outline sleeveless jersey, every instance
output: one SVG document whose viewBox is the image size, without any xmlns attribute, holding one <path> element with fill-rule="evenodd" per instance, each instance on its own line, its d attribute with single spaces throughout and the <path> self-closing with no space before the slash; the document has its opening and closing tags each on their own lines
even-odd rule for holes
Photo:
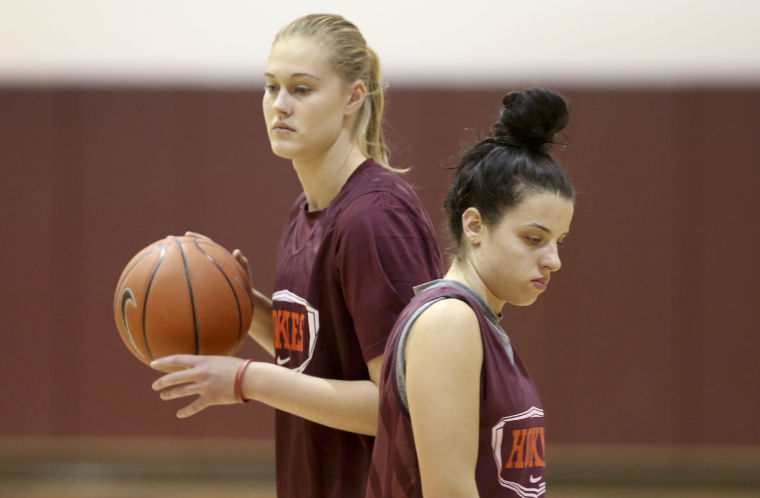
<svg viewBox="0 0 760 498">
<path fill-rule="evenodd" d="M 276 364 L 313 376 L 330 379 L 369 380 L 366 362 L 384 353 L 387 338 L 397 317 L 412 297 L 414 286 L 441 275 L 441 262 L 432 224 L 414 191 L 399 176 L 368 159 L 352 174 L 334 200 L 323 211 L 309 212 L 303 193 L 296 201 L 280 241 L 272 306 Z M 282 498 L 299 497 L 354 497 L 364 495 L 374 437 L 333 429 L 278 410 L 275 415 L 276 465 L 278 497 Z"/>
<path fill-rule="evenodd" d="M 404 354 L 408 333 L 415 319 L 429 306 L 438 300 L 452 298 L 464 301 L 474 310 L 480 327 L 483 350 L 483 362 L 481 371 L 478 449 L 475 476 L 479 496 L 535 498 L 545 495 L 545 458 L 543 409 L 536 388 L 506 335 L 499 325 L 499 318 L 472 289 L 454 280 L 437 280 L 416 288 L 417 294 L 401 314 L 387 343 L 380 387 L 379 427 L 374 449 L 366 498 L 422 497 L 419 467 L 406 398 Z"/>
</svg>

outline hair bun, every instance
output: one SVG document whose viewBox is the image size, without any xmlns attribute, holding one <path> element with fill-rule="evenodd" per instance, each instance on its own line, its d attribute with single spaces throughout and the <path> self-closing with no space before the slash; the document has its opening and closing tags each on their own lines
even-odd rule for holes
<svg viewBox="0 0 760 498">
<path fill-rule="evenodd" d="M 567 125 L 569 114 L 567 105 L 563 98 L 551 91 L 542 89 L 528 89 L 507 94 L 503 99 L 503 107 L 500 113 L 500 119 L 494 124 L 492 135 L 498 141 L 514 147 L 521 147 L 536 152 L 545 152 L 545 144 L 553 142 L 555 133 L 559 132 Z"/>
</svg>

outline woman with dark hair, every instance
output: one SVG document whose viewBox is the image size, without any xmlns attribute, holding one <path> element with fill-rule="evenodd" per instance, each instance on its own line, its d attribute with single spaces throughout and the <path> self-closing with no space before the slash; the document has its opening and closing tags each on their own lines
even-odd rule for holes
<svg viewBox="0 0 760 498">
<path fill-rule="evenodd" d="M 166 373 L 152 385 L 167 400 L 190 396 L 198 397 L 178 411 L 178 417 L 189 417 L 209 406 L 255 400 L 275 408 L 277 495 L 285 497 L 355 497 L 364 494 L 377 421 L 378 383 L 386 340 L 397 317 L 413 295 L 413 286 L 441 276 L 441 264 L 433 227 L 416 194 L 388 163 L 382 124 L 384 98 L 378 58 L 355 25 L 338 15 L 314 14 L 298 18 L 281 29 L 275 37 L 266 66 L 262 109 L 273 154 L 291 161 L 303 189 L 294 204 L 280 239 L 275 270 L 274 292 L 270 298 L 253 289 L 254 315 L 249 335 L 274 357 L 272 362 L 254 362 L 233 357 L 177 355 L 157 360 L 151 366 Z M 233 252 L 246 267 L 248 261 L 237 251 Z"/>
<path fill-rule="evenodd" d="M 535 386 L 500 324 L 503 305 L 528 306 L 547 288 L 552 273 L 560 269 L 559 249 L 569 231 L 574 205 L 574 191 L 565 173 L 546 148 L 568 121 L 567 105 L 561 97 L 547 90 L 537 89 L 509 93 L 490 136 L 476 144 L 463 156 L 445 202 L 449 228 L 457 250 L 445 278 L 416 287 L 416 295 L 397 320 L 386 347 L 380 386 L 379 424 L 366 497 L 409 497 L 430 496 L 539 497 L 545 494 L 545 458 L 543 409 Z"/>
</svg>

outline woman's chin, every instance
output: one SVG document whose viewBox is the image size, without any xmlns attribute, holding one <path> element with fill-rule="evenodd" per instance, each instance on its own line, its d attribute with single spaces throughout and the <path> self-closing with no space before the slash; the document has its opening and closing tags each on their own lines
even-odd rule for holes
<svg viewBox="0 0 760 498">
<path fill-rule="evenodd" d="M 515 299 L 514 302 L 509 302 L 509 304 L 522 307 L 529 306 L 535 303 L 538 298 L 540 294 L 538 293 L 532 296 L 526 296 L 519 299 Z"/>
<path fill-rule="evenodd" d="M 280 147 L 274 144 L 270 147 L 274 155 L 283 159 L 293 160 L 294 156 L 293 153 L 285 147 Z"/>
</svg>

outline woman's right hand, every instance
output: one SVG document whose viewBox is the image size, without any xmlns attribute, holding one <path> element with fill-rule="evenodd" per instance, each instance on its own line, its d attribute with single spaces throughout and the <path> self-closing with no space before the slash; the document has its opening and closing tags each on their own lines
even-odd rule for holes
<svg viewBox="0 0 760 498">
<path fill-rule="evenodd" d="M 234 249 L 232 253 L 233 258 L 238 262 L 248 277 L 248 281 L 252 282 L 252 278 L 249 264 L 248 260 L 243 254 L 240 249 Z M 251 291 L 254 291 L 252 284 L 251 285 Z"/>
</svg>

